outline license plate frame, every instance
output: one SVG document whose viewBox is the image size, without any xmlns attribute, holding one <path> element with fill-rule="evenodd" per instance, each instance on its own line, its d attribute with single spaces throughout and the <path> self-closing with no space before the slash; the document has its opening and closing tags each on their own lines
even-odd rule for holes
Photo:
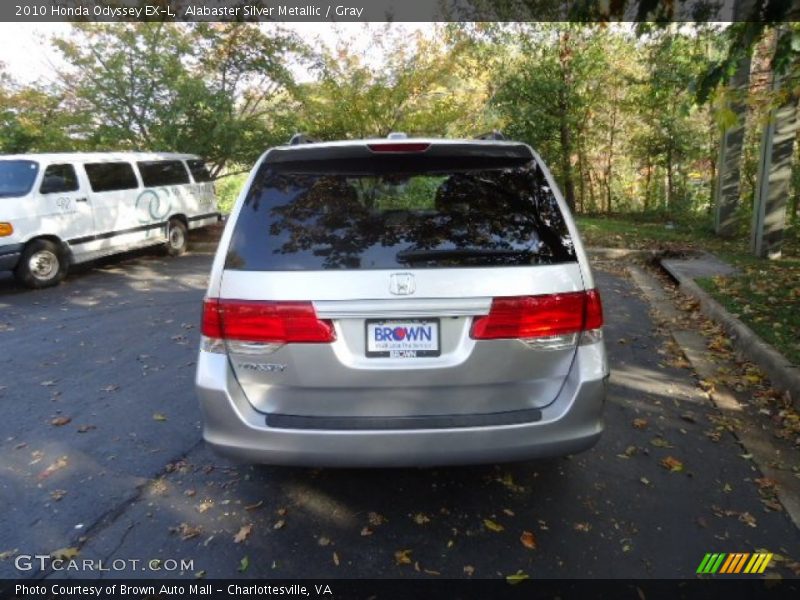
<svg viewBox="0 0 800 600">
<path fill-rule="evenodd" d="M 365 324 L 365 354 L 367 358 L 378 358 L 409 359 L 439 357 L 441 353 L 441 323 L 439 318 L 414 318 L 412 319 L 366 319 Z M 371 349 L 370 338 L 370 325 L 377 325 L 389 327 L 393 330 L 399 327 L 414 325 L 428 325 L 434 325 L 435 331 L 435 348 L 398 348 L 376 349 Z M 410 344 L 411 342 L 398 341 L 398 344 Z"/>
</svg>

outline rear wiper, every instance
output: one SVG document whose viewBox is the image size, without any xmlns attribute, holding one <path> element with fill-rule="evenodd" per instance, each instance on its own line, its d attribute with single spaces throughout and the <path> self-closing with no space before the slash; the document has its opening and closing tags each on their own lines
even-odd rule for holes
<svg viewBox="0 0 800 600">
<path fill-rule="evenodd" d="M 470 248 L 463 248 L 461 249 L 434 249 L 404 250 L 397 253 L 395 258 L 399 262 L 411 262 L 415 261 L 465 257 L 469 258 L 474 257 L 500 257 L 523 256 L 527 257 L 536 254 L 528 249 L 492 249 Z"/>
</svg>

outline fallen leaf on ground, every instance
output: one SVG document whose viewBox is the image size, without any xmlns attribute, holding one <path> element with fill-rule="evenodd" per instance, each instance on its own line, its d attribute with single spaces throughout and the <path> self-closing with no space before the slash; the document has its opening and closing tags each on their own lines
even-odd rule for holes
<svg viewBox="0 0 800 600">
<path fill-rule="evenodd" d="M 379 514 L 375 512 L 368 512 L 368 521 L 370 525 L 375 526 L 380 526 L 386 522 L 386 518 Z"/>
<path fill-rule="evenodd" d="M 575 531 L 584 532 L 589 532 L 591 528 L 591 525 L 587 522 L 583 522 L 581 523 L 575 523 L 573 527 Z"/>
<path fill-rule="evenodd" d="M 419 525 L 422 525 L 430 522 L 430 518 L 426 515 L 422 513 L 416 513 L 412 518 L 415 523 Z"/>
<path fill-rule="evenodd" d="M 508 516 L 514 517 L 515 515 L 515 513 L 510 509 L 506 509 L 503 509 L 503 513 L 507 515 Z"/>
<path fill-rule="evenodd" d="M 63 426 L 71 422 L 71 417 L 63 416 L 58 417 L 54 418 L 50 421 L 51 425 L 58 427 Z"/>
<path fill-rule="evenodd" d="M 167 421 L 167 417 L 163 414 L 158 412 L 153 414 L 153 417 L 152 417 L 154 421 L 162 422 Z"/>
<path fill-rule="evenodd" d="M 252 524 L 243 525 L 235 535 L 233 539 L 234 543 L 240 543 L 246 540 L 250 534 L 252 530 L 253 526 Z"/>
<path fill-rule="evenodd" d="M 64 468 L 68 465 L 68 460 L 67 456 L 63 456 L 58 458 L 55 462 L 50 465 L 39 474 L 38 477 L 40 479 L 44 479 L 50 476 L 54 473 Z"/>
<path fill-rule="evenodd" d="M 273 529 L 276 530 L 282 529 L 285 525 L 285 520 L 281 519 L 281 520 L 276 521 L 274 525 L 273 524 Z"/>
<path fill-rule="evenodd" d="M 111 385 L 104 386 L 101 390 L 101 391 L 108 392 L 113 392 L 118 390 L 120 386 L 115 384 L 111 384 Z"/>
<path fill-rule="evenodd" d="M 253 504 L 247 505 L 243 508 L 247 511 L 251 511 L 259 509 L 263 504 L 265 502 L 262 500 L 259 501 Z"/>
<path fill-rule="evenodd" d="M 411 558 L 412 550 L 410 549 L 406 549 L 404 550 L 399 550 L 394 553 L 394 557 L 397 565 L 406 564 L 411 564 L 412 562 Z"/>
<path fill-rule="evenodd" d="M 361 529 L 360 534 L 361 536 L 366 537 L 364 536 L 369 536 L 373 534 L 373 530 L 366 526 L 365 526 Z"/>
<path fill-rule="evenodd" d="M 657 437 L 650 440 L 650 444 L 656 447 L 663 448 L 674 448 L 665 438 Z"/>
<path fill-rule="evenodd" d="M 537 545 L 535 537 L 533 533 L 528 531 L 523 531 L 523 532 L 520 538 L 520 542 L 528 549 L 536 549 Z"/>
<path fill-rule="evenodd" d="M 334 564 L 338 567 L 340 563 L 340 560 L 338 555 L 337 552 L 334 551 L 332 555 L 333 560 Z"/>
<path fill-rule="evenodd" d="M 54 551 L 49 555 L 53 558 L 63 560 L 70 560 L 76 557 L 79 553 L 79 549 L 76 547 L 66 547 Z"/>
<path fill-rule="evenodd" d="M 679 472 L 683 470 L 683 463 L 679 460 L 671 456 L 668 456 L 660 461 L 660 465 L 665 468 L 672 472 Z"/>
<path fill-rule="evenodd" d="M 214 500 L 204 500 L 199 504 L 194 507 L 199 513 L 203 513 L 207 511 L 214 506 Z"/>
<path fill-rule="evenodd" d="M 48 381 L 43 381 L 39 384 L 42 386 L 46 387 L 50 387 L 55 385 L 55 381 L 51 380 L 46 380 Z"/>
<path fill-rule="evenodd" d="M 514 574 L 506 576 L 506 581 L 510 584 L 514 585 L 519 583 L 530 578 L 528 575 L 521 570 L 519 570 Z"/>
<path fill-rule="evenodd" d="M 738 520 L 753 528 L 757 527 L 757 522 L 755 518 L 748 512 L 744 512 L 739 515 Z"/>
<path fill-rule="evenodd" d="M 77 432 L 80 433 L 85 433 L 90 431 L 96 429 L 96 425 L 92 425 L 88 424 L 90 425 L 82 425 L 77 428 Z"/>
<path fill-rule="evenodd" d="M 183 522 L 178 526 L 170 529 L 171 532 L 180 535 L 181 539 L 185 541 L 191 539 L 200 535 L 202 531 L 202 528 L 198 526 L 192 526 L 187 523 Z"/>
<path fill-rule="evenodd" d="M 248 556 L 244 556 L 240 561 L 238 569 L 238 571 L 242 573 L 246 571 L 248 569 L 249 565 L 249 558 Z"/>
<path fill-rule="evenodd" d="M 466 565 L 463 567 L 463 571 L 466 575 L 471 577 L 474 574 L 475 570 L 474 566 L 470 565 Z"/>
<path fill-rule="evenodd" d="M 641 418 L 637 418 L 633 420 L 632 424 L 634 428 L 639 429 L 643 429 L 647 427 L 648 423 L 649 422 L 645 419 Z"/>
<path fill-rule="evenodd" d="M 59 501 L 67 494 L 67 490 L 57 489 L 50 492 L 50 496 L 53 501 Z"/>
<path fill-rule="evenodd" d="M 491 531 L 496 532 L 502 532 L 505 528 L 501 525 L 489 519 L 484 519 L 483 522 L 485 528 Z"/>
<path fill-rule="evenodd" d="M 327 546 L 331 544 L 331 540 L 328 537 L 322 536 L 318 538 L 318 545 L 323 546 Z"/>
</svg>

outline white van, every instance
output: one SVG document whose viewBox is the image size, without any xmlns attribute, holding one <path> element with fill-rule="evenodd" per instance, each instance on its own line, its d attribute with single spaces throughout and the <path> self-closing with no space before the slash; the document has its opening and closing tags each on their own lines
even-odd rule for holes
<svg viewBox="0 0 800 600">
<path fill-rule="evenodd" d="M 20 282 L 30 287 L 39 288 L 57 284 L 64 276 L 69 265 L 147 246 L 163 244 L 170 255 L 179 255 L 186 249 L 188 230 L 216 223 L 220 217 L 210 176 L 204 162 L 195 155 L 167 153 L 75 153 L 71 154 L 28 154 L 0 156 L 0 271 L 13 271 Z"/>
</svg>

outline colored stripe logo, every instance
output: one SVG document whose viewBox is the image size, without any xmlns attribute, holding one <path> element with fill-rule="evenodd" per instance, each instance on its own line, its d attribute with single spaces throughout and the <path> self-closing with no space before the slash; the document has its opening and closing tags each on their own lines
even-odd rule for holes
<svg viewBox="0 0 800 600">
<path fill-rule="evenodd" d="M 706 553 L 703 559 L 697 569 L 696 574 L 760 574 L 764 572 L 773 557 L 773 553 Z"/>
</svg>

